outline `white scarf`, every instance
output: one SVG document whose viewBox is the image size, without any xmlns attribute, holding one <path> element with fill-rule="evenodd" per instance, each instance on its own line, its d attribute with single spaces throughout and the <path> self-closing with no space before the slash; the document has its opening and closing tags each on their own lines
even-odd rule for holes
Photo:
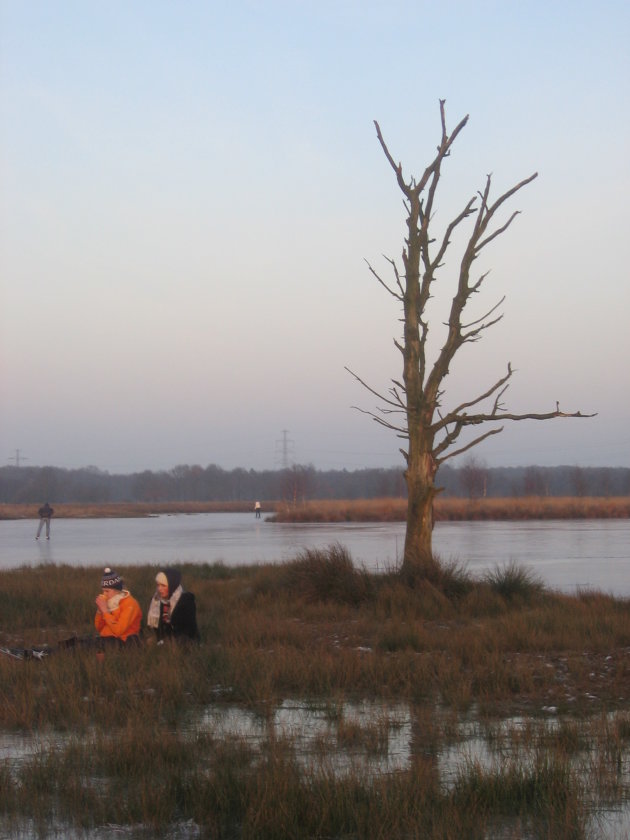
<svg viewBox="0 0 630 840">
<path fill-rule="evenodd" d="M 180 598 L 183 593 L 183 589 L 180 584 L 169 598 L 162 601 L 158 592 L 156 592 L 151 600 L 147 616 L 147 625 L 152 628 L 157 629 L 159 625 L 160 613 L 160 603 L 169 603 L 169 614 L 171 615 Z"/>
<path fill-rule="evenodd" d="M 107 602 L 107 611 L 111 613 L 119 607 L 122 600 L 130 595 L 129 590 L 124 590 L 111 597 Z"/>
</svg>

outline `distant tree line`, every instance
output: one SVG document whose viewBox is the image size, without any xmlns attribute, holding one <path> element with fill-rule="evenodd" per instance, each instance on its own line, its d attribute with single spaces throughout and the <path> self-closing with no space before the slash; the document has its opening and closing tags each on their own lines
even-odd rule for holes
<svg viewBox="0 0 630 840">
<path fill-rule="evenodd" d="M 0 466 L 0 503 L 58 503 L 152 502 L 284 500 L 296 503 L 308 499 L 341 499 L 405 497 L 406 489 L 401 468 L 344 470 L 318 470 L 310 465 L 295 465 L 288 469 L 257 471 L 240 468 L 227 470 L 217 466 L 180 465 L 166 471 L 146 471 L 130 474 L 112 474 L 94 467 L 67 469 L 55 467 Z M 470 459 L 460 467 L 444 466 L 439 470 L 436 485 L 444 488 L 443 495 L 453 497 L 588 496 L 610 497 L 630 495 L 630 469 L 568 466 L 546 467 L 488 467 L 474 459 Z"/>
</svg>

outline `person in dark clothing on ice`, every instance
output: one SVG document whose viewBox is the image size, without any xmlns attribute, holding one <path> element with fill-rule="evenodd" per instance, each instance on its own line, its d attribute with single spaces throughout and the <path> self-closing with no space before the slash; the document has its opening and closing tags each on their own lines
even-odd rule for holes
<svg viewBox="0 0 630 840">
<path fill-rule="evenodd" d="M 178 569 L 168 568 L 157 574 L 156 579 L 157 589 L 150 603 L 147 618 L 148 627 L 154 630 L 158 644 L 168 640 L 179 642 L 200 641 L 196 618 L 196 603 L 194 594 L 183 589 L 181 582 L 181 574 Z"/>
<path fill-rule="evenodd" d="M 54 511 L 47 501 L 43 506 L 39 508 L 38 513 L 40 520 L 35 539 L 39 540 L 44 525 L 46 529 L 46 538 L 50 540 L 50 522 L 54 512 Z"/>
</svg>

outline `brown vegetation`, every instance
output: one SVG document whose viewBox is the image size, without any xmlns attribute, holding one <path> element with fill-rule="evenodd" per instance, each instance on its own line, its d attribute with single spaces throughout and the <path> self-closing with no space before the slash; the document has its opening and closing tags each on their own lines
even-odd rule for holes
<svg viewBox="0 0 630 840">
<path fill-rule="evenodd" d="M 485 520 L 576 519 L 630 518 L 630 497 L 558 497 L 526 496 L 509 498 L 484 498 L 473 500 L 461 498 L 438 498 L 435 507 L 435 521 Z M 337 500 L 315 500 L 294 504 L 280 501 L 265 502 L 263 512 L 270 521 L 295 522 L 405 521 L 407 507 L 406 498 L 385 498 L 373 499 Z M 241 512 L 253 512 L 253 500 L 230 502 L 192 502 L 73 504 L 59 504 L 54 506 L 56 518 L 127 518 L 174 514 Z M 37 518 L 37 506 L 25 504 L 0 504 L 0 520 L 27 519 Z"/>
<path fill-rule="evenodd" d="M 54 504 L 54 518 L 136 518 L 172 514 L 216 513 L 227 512 L 246 512 L 253 511 L 254 501 L 220 502 L 204 502 L 186 501 L 184 502 L 156 502 L 86 503 L 72 503 Z M 25 504 L 0 504 L 0 520 L 25 519 L 37 518 L 39 505 Z M 265 504 L 266 510 L 272 510 L 272 504 Z"/>
<path fill-rule="evenodd" d="M 201 702 L 211 702 L 216 684 L 228 687 L 232 699 L 259 704 L 284 696 L 323 696 L 330 695 L 437 700 L 457 708 L 476 704 L 536 708 L 544 704 L 575 708 L 586 706 L 630 703 L 630 614 L 625 601 L 586 591 L 575 598 L 546 591 L 530 574 L 509 565 L 475 581 L 462 568 L 445 566 L 440 580 L 411 588 L 402 584 L 396 574 L 374 575 L 355 568 L 344 547 L 332 546 L 326 551 L 308 551 L 292 562 L 275 566 L 230 568 L 220 565 L 184 566 L 184 582 L 197 595 L 200 627 L 206 646 L 191 652 L 178 679 Z M 42 566 L 0 572 L 3 600 L 0 645 L 52 644 L 72 634 L 91 633 L 98 574 L 94 569 Z M 31 695 L 24 685 L 9 699 L 18 686 L 5 684 L 0 710 L 0 725 L 36 725 L 63 715 L 68 703 L 49 703 L 50 696 Z M 129 567 L 123 571 L 126 583 L 144 607 L 153 593 L 154 567 Z M 153 686 L 158 674 L 153 656 L 148 656 L 132 679 Z M 14 719 L 16 706 L 34 718 Z M 106 715 L 126 714 L 124 702 L 117 713 L 107 708 Z"/>
<path fill-rule="evenodd" d="M 35 818 L 42 832 L 53 817 L 87 830 L 108 824 L 149 826 L 170 836 L 171 820 L 179 820 L 179 837 L 189 829 L 208 837 L 418 837 L 445 840 L 495 836 L 497 826 L 514 828 L 500 836 L 585 838 L 591 800 L 585 794 L 583 776 L 570 764 L 587 738 L 594 751 L 588 769 L 591 788 L 608 802 L 623 795 L 619 772 L 630 733 L 626 710 L 630 705 L 630 616 L 626 602 L 592 592 L 573 597 L 550 594 L 529 574 L 509 565 L 476 582 L 459 569 L 446 567 L 435 585 L 402 586 L 396 575 L 371 575 L 354 567 L 344 548 L 332 545 L 327 551 L 310 551 L 283 565 L 229 569 L 220 565 L 186 565 L 183 581 L 197 596 L 202 645 L 185 651 L 151 646 L 124 652 L 108 652 L 102 662 L 91 651 L 61 651 L 45 660 L 20 662 L 0 656 L 0 730 L 66 734 L 63 741 L 0 769 L 0 816 L 13 821 Z M 396 773 L 367 775 L 358 767 L 336 775 L 330 746 L 320 743 L 321 770 L 306 767 L 292 738 L 269 730 L 260 748 L 236 735 L 220 735 L 209 725 L 190 730 L 190 721 L 207 709 L 246 708 L 266 722 L 285 697 L 326 706 L 338 720 L 335 748 L 378 754 L 391 732 L 385 718 L 362 727 L 342 717 L 344 701 L 364 698 L 384 703 L 408 703 L 413 717 L 413 751 L 407 766 Z M 94 569 L 48 566 L 0 572 L 3 601 L 0 644 L 54 643 L 72 633 L 90 633 L 98 574 Z M 436 755 L 456 741 L 461 712 L 472 714 L 494 739 L 511 739 L 510 751 L 500 744 L 501 764 L 487 770 L 473 762 L 461 768 L 447 789 L 437 773 Z M 125 582 L 144 606 L 152 593 L 155 566 L 123 568 Z M 515 724 L 501 735 L 499 713 L 525 715 Z M 556 708 L 559 726 L 548 731 L 540 719 Z"/>
<path fill-rule="evenodd" d="M 437 498 L 434 511 L 436 521 L 480 520 L 525 520 L 630 518 L 630 497 L 605 498 L 601 497 L 531 497 L 514 498 L 485 498 L 474 500 L 458 498 Z M 297 505 L 279 504 L 275 514 L 271 517 L 272 521 L 287 522 L 399 521 L 406 521 L 407 503 L 405 499 L 384 498 L 364 500 L 316 500 Z"/>
</svg>

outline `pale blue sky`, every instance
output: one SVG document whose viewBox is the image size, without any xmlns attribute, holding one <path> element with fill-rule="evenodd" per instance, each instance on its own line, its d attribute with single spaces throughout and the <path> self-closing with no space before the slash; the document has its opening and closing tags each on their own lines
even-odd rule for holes
<svg viewBox="0 0 630 840">
<path fill-rule="evenodd" d="M 540 177 L 508 206 L 523 211 L 509 231 L 486 252 L 479 270 L 492 269 L 478 304 L 480 314 L 505 294 L 504 320 L 458 359 L 449 377 L 448 406 L 479 393 L 502 375 L 509 360 L 517 370 L 506 401 L 514 412 L 562 409 L 600 412 L 594 420 L 516 423 L 472 453 L 490 465 L 549 464 L 630 466 L 628 194 L 630 190 L 630 4 L 624 2 L 331 2 L 213 2 L 0 0 L 0 236 L 0 459 L 7 464 L 18 448 L 28 464 L 99 467 L 124 472 L 194 463 L 259 469 L 277 466 L 278 440 L 287 428 L 296 461 L 325 468 L 402 465 L 397 439 L 351 407 L 375 408 L 375 400 L 344 371 L 346 365 L 384 392 L 402 368 L 392 340 L 400 331 L 396 304 L 369 275 L 364 259 L 386 273 L 383 255 L 399 258 L 404 233 L 401 195 L 375 136 L 374 118 L 406 172 L 420 174 L 433 155 L 440 133 L 438 100 L 445 98 L 450 129 L 467 113 L 471 118 L 446 165 L 435 223 L 452 218 L 492 171 L 497 194 L 536 170 Z M 454 253 L 435 297 L 434 333 L 437 337 L 455 266 Z"/>
</svg>

